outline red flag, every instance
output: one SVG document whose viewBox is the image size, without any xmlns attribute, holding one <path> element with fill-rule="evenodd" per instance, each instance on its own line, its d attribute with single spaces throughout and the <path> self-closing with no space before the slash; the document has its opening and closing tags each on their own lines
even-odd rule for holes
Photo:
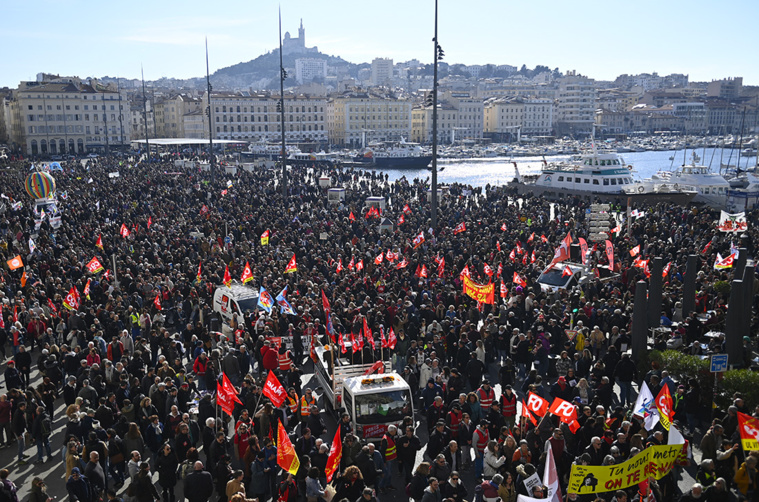
<svg viewBox="0 0 759 502">
<path fill-rule="evenodd" d="M 124 238 L 128 237 L 130 233 L 129 229 L 126 225 L 122 223 L 122 225 L 120 229 L 120 235 Z"/>
<path fill-rule="evenodd" d="M 246 265 L 244 269 L 243 273 L 241 277 L 241 282 L 244 284 L 254 279 L 251 268 L 250 267 L 249 262 L 246 261 Z"/>
<path fill-rule="evenodd" d="M 90 289 L 91 279 L 88 279 L 83 292 L 84 296 L 88 299 L 90 299 Z M 23 288 L 23 283 L 22 286 Z"/>
<path fill-rule="evenodd" d="M 522 399 L 521 403 L 522 407 L 521 417 L 525 417 L 530 419 L 529 420 L 533 423 L 534 427 L 538 425 L 538 423 L 534 416 L 529 412 L 527 407 L 524 401 Z"/>
<path fill-rule="evenodd" d="M 201 281 L 201 270 L 202 262 L 199 262 L 199 263 L 196 280 L 199 282 Z"/>
<path fill-rule="evenodd" d="M 384 258 L 384 253 L 380 253 L 374 260 L 377 265 L 381 264 Z"/>
<path fill-rule="evenodd" d="M 411 212 L 411 209 L 408 204 L 405 204 L 403 208 L 403 213 L 408 214 L 412 213 Z"/>
<path fill-rule="evenodd" d="M 381 348 L 388 348 L 388 343 L 384 333 L 384 329 L 381 325 L 380 328 L 380 336 Z"/>
<path fill-rule="evenodd" d="M 421 231 L 413 240 L 412 242 L 414 249 L 418 248 L 425 240 L 423 231 Z"/>
<path fill-rule="evenodd" d="M 300 462 L 289 437 L 281 422 L 278 419 L 278 437 L 281 443 L 277 445 L 277 464 L 291 474 L 295 475 L 298 471 L 300 466 Z M 340 429 L 338 426 L 338 433 Z"/>
<path fill-rule="evenodd" d="M 534 263 L 536 260 L 535 250 L 533 250 L 531 256 L 530 263 Z"/>
<path fill-rule="evenodd" d="M 149 218 L 147 222 L 147 228 L 150 229 L 150 227 L 152 224 L 152 216 L 149 216 Z"/>
<path fill-rule="evenodd" d="M 79 296 L 78 290 L 73 285 L 65 298 L 63 302 L 64 307 L 70 310 L 78 310 L 80 305 Z M 14 305 L 14 322 L 17 321 L 16 308 Z"/>
<path fill-rule="evenodd" d="M 262 233 L 260 237 L 261 243 L 261 245 L 269 245 L 270 231 L 267 229 L 266 231 Z"/>
<path fill-rule="evenodd" d="M 506 223 L 504 222 L 501 227 L 502 232 L 503 231 L 506 231 L 507 229 Z"/>
<path fill-rule="evenodd" d="M 587 260 L 588 246 L 586 241 L 583 237 L 578 239 L 580 245 L 581 255 L 581 260 L 582 264 L 586 264 Z"/>
<path fill-rule="evenodd" d="M 396 266 L 396 270 L 399 270 L 407 267 L 408 265 L 408 263 L 405 257 L 401 259 Z"/>
<path fill-rule="evenodd" d="M 209 211 L 208 207 L 204 204 L 201 208 L 199 212 L 201 216 L 202 216 L 208 213 Z"/>
<path fill-rule="evenodd" d="M 348 267 L 349 270 L 353 270 L 355 265 L 353 256 L 351 256 L 351 258 L 349 262 Z"/>
<path fill-rule="evenodd" d="M 290 260 L 287 265 L 285 270 L 284 273 L 290 273 L 297 272 L 296 256 L 294 253 L 292 257 Z"/>
<path fill-rule="evenodd" d="M 517 272 L 514 272 L 512 282 L 519 285 L 523 287 L 524 287 L 528 286 L 525 280 L 521 278 Z"/>
<path fill-rule="evenodd" d="M 13 315 L 12 318 L 14 323 L 19 321 L 18 320 L 17 305 L 14 305 Z M 68 295 L 66 299 L 64 299 L 64 306 L 66 306 L 66 300 L 68 299 Z M 75 308 L 78 308 L 78 304 L 77 307 Z M 68 293 L 71 294 L 71 293 L 72 292 Z"/>
<path fill-rule="evenodd" d="M 530 236 L 528 238 L 526 242 L 529 243 L 531 243 L 533 241 L 535 234 L 533 231 Z"/>
<path fill-rule="evenodd" d="M 103 246 L 102 237 L 100 234 L 96 242 L 96 247 L 97 247 L 102 250 L 104 249 Z"/>
<path fill-rule="evenodd" d="M 663 385 L 662 388 L 656 398 L 656 408 L 659 414 L 660 421 L 664 428 L 668 430 L 670 429 L 670 425 L 674 417 L 673 401 L 669 389 L 668 385 Z"/>
<path fill-rule="evenodd" d="M 97 258 L 98 257 L 93 257 L 91 261 L 86 265 L 87 270 L 91 273 L 94 274 L 96 273 L 104 270 L 104 268 Z"/>
<path fill-rule="evenodd" d="M 738 422 L 738 427 L 742 445 L 744 451 L 759 450 L 759 419 L 754 418 L 741 412 L 737 412 Z"/>
<path fill-rule="evenodd" d="M 341 432 L 340 427 L 338 427 L 331 446 L 325 470 L 327 484 L 330 483 L 335 473 L 339 468 L 342 456 L 342 449 Z"/>
<path fill-rule="evenodd" d="M 336 273 L 340 273 L 343 271 L 342 258 L 339 258 L 339 260 L 336 269 Z"/>
<path fill-rule="evenodd" d="M 263 395 L 269 398 L 275 408 L 279 408 L 286 398 L 286 391 L 285 389 L 275 375 L 273 371 L 270 371 L 263 387 Z"/>
<path fill-rule="evenodd" d="M 401 225 L 405 223 L 405 218 L 403 214 L 402 213 L 399 217 L 398 222 L 399 225 Z"/>
<path fill-rule="evenodd" d="M 352 210 L 349 215 L 349 221 L 351 222 L 355 222 L 356 219 Z"/>
<path fill-rule="evenodd" d="M 227 414 L 231 415 L 234 408 L 234 403 L 243 404 L 237 396 L 237 391 L 229 380 L 225 373 L 222 373 L 222 383 L 217 382 L 217 403 Z"/>
<path fill-rule="evenodd" d="M 502 279 L 500 286 L 500 297 L 503 298 L 507 298 L 508 296 L 508 291 Z"/>
<path fill-rule="evenodd" d="M 553 401 L 549 409 L 549 412 L 559 417 L 560 421 L 566 423 L 574 433 L 580 426 L 577 420 L 576 407 L 569 402 L 557 397 Z"/>
<path fill-rule="evenodd" d="M 516 260 L 516 250 L 514 249 L 512 249 L 509 255 L 509 258 L 512 262 Z"/>
<path fill-rule="evenodd" d="M 391 327 L 389 332 L 388 335 L 388 347 L 393 350 L 396 346 L 397 342 L 397 338 L 392 327 Z"/>
<path fill-rule="evenodd" d="M 544 243 L 548 243 L 546 242 L 548 241 L 545 235 L 541 235 L 540 237 L 542 242 Z"/>
<path fill-rule="evenodd" d="M 525 254 L 522 259 L 522 264 L 526 266 L 528 262 L 528 258 L 527 254 Z"/>
<path fill-rule="evenodd" d="M 371 331 L 368 326 L 366 318 L 364 316 L 363 323 L 363 332 L 364 336 L 369 342 L 372 347 L 373 350 L 377 349 L 376 348 L 375 342 Z"/>
<path fill-rule="evenodd" d="M 666 278 L 669 273 L 672 263 L 670 260 L 664 268 L 662 273 L 663 279 Z"/>
<path fill-rule="evenodd" d="M 444 277 L 445 261 L 444 257 L 441 257 L 440 261 L 438 263 L 438 276 L 440 277 Z"/>
<path fill-rule="evenodd" d="M 610 240 L 606 240 L 605 243 L 605 247 L 607 258 L 609 263 L 609 267 L 610 271 L 614 271 L 614 257 L 613 246 Z"/>
<path fill-rule="evenodd" d="M 466 227 L 465 222 L 461 222 L 460 224 L 456 226 L 453 232 L 455 233 L 453 234 L 458 234 L 463 232 L 466 231 Z"/>
<path fill-rule="evenodd" d="M 501 246 L 500 241 L 497 241 L 497 248 L 498 252 L 501 252 Z"/>
<path fill-rule="evenodd" d="M 58 313 L 58 311 L 55 305 L 49 297 L 48 299 L 48 305 L 51 310 L 56 314 Z M 5 326 L 0 326 L 0 328 L 3 328 Z"/>
<path fill-rule="evenodd" d="M 230 274 L 228 264 L 225 269 L 224 277 L 223 279 L 223 283 L 228 287 L 231 285 L 232 281 L 231 275 Z"/>
<path fill-rule="evenodd" d="M 484 273 L 490 277 L 494 276 L 493 275 L 493 271 L 491 267 L 487 264 L 484 264 Z"/>
<path fill-rule="evenodd" d="M 572 276 L 573 274 L 573 273 L 570 267 L 566 265 L 565 266 L 562 272 L 562 277 L 568 276 Z"/>
<path fill-rule="evenodd" d="M 640 245 L 637 245 L 629 251 L 631 257 L 635 257 L 640 251 Z"/>
<path fill-rule="evenodd" d="M 363 259 L 360 259 L 356 265 L 356 270 L 359 271 L 363 270 L 364 266 L 363 263 Z"/>
<path fill-rule="evenodd" d="M 422 264 L 422 266 L 419 275 L 420 278 L 428 278 L 428 270 L 426 269 L 426 265 Z"/>
<path fill-rule="evenodd" d="M 157 294 L 153 302 L 157 309 L 160 311 L 162 310 L 160 295 L 160 294 L 161 293 Z"/>
<path fill-rule="evenodd" d="M 106 270 L 102 278 L 104 280 L 109 280 L 110 278 L 110 272 L 112 272 L 108 269 L 109 270 Z"/>
<path fill-rule="evenodd" d="M 706 245 L 701 252 L 701 254 L 706 254 L 710 247 L 712 243 L 711 239 Z"/>
<path fill-rule="evenodd" d="M 548 401 L 536 394 L 530 392 L 528 393 L 527 406 L 530 411 L 539 417 L 543 417 L 549 409 L 549 405 Z"/>
<path fill-rule="evenodd" d="M 347 352 L 347 349 L 346 349 L 342 333 L 339 333 L 338 342 L 339 345 L 341 349 L 341 353 L 344 354 Z"/>
<path fill-rule="evenodd" d="M 468 265 L 465 265 L 464 269 L 460 272 L 460 280 L 463 281 L 463 277 L 470 277 L 471 279 L 471 274 L 468 268 Z"/>
</svg>

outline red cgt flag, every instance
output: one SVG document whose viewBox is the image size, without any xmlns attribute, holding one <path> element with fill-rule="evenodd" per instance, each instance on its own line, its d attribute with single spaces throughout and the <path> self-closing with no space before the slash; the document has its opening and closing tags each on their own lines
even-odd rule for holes
<svg viewBox="0 0 759 502">
<path fill-rule="evenodd" d="M 162 309 L 161 303 L 160 294 L 157 294 L 154 300 L 154 304 L 158 310 L 159 311 L 163 310 Z"/>
<path fill-rule="evenodd" d="M 342 456 L 342 450 L 341 431 L 339 426 L 332 443 L 330 450 L 325 471 L 327 483 L 330 483 L 335 473 L 339 468 Z"/>
<path fill-rule="evenodd" d="M 274 374 L 274 372 L 270 371 L 264 385 L 263 391 L 263 395 L 270 399 L 275 408 L 279 408 L 285 400 L 286 396 L 286 390 Z"/>
<path fill-rule="evenodd" d="M 122 223 L 122 225 L 120 229 L 120 234 L 123 238 L 127 238 L 130 234 L 129 228 L 126 225 Z"/>
<path fill-rule="evenodd" d="M 297 272 L 296 256 L 294 253 L 293 255 L 289 262 L 288 263 L 284 272 L 285 274 L 290 273 Z"/>
<path fill-rule="evenodd" d="M 244 284 L 254 279 L 251 268 L 250 267 L 249 262 L 246 261 L 246 265 L 244 269 L 243 273 L 241 277 L 241 282 Z"/>
<path fill-rule="evenodd" d="M 232 280 L 228 265 L 227 265 L 225 269 L 224 277 L 223 279 L 223 283 L 228 287 L 232 284 Z"/>
<path fill-rule="evenodd" d="M 217 402 L 224 412 L 225 412 L 231 416 L 234 409 L 234 403 L 243 404 L 237 396 L 237 391 L 231 383 L 225 373 L 222 373 L 222 382 L 217 382 Z"/>
<path fill-rule="evenodd" d="M 393 350 L 396 346 L 397 342 L 397 338 L 392 327 L 391 326 L 388 336 L 388 347 Z"/>
<path fill-rule="evenodd" d="M 521 278 L 517 272 L 514 272 L 512 282 L 519 285 L 523 287 L 524 287 L 528 286 L 525 280 Z"/>
<path fill-rule="evenodd" d="M 458 234 L 463 232 L 466 231 L 466 227 L 465 222 L 461 222 L 460 224 L 456 226 L 453 232 L 454 234 Z"/>
</svg>

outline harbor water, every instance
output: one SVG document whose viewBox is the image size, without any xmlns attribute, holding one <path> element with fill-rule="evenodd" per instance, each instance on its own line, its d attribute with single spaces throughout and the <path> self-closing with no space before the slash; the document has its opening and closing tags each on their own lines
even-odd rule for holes
<svg viewBox="0 0 759 502">
<path fill-rule="evenodd" d="M 543 163 L 543 157 L 497 157 L 478 159 L 438 159 L 438 183 L 442 185 L 457 183 L 467 184 L 475 187 L 489 185 L 503 185 L 512 180 L 515 174 L 514 162 L 516 162 L 521 175 L 539 173 Z M 629 152 L 619 154 L 627 165 L 632 165 L 634 178 L 641 179 L 648 178 L 660 171 L 672 170 L 685 163 L 689 164 L 693 163 L 692 150 L 680 151 L 669 151 Z M 700 158 L 700 164 L 710 166 L 713 172 L 719 172 L 721 163 L 736 166 L 738 159 L 738 151 L 718 148 L 697 149 L 696 153 Z M 384 171 L 392 182 L 404 176 L 410 180 L 417 178 L 423 179 L 430 176 L 430 169 L 406 170 L 389 169 Z M 757 157 L 740 157 L 740 169 L 753 168 L 757 161 Z M 568 160 L 570 155 L 546 156 L 545 159 L 548 163 Z"/>
</svg>

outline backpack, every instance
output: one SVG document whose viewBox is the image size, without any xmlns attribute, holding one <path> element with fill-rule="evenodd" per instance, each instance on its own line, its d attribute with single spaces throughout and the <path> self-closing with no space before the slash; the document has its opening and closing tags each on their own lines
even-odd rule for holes
<svg viewBox="0 0 759 502">
<path fill-rule="evenodd" d="M 44 438 L 49 438 L 51 434 L 52 430 L 52 422 L 48 415 L 41 421 L 41 431 Z"/>
</svg>

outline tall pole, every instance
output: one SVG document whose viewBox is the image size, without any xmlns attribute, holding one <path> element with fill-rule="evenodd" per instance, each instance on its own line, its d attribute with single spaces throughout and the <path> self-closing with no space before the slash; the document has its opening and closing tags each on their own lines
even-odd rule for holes
<svg viewBox="0 0 759 502">
<path fill-rule="evenodd" d="M 210 81 L 210 76 L 208 52 L 207 36 L 205 41 L 206 53 L 207 79 L 207 90 L 208 100 L 207 113 L 209 125 L 209 149 L 210 163 L 209 165 L 211 180 L 214 181 L 215 173 L 214 165 L 215 157 L 213 150 L 213 123 L 212 118 L 211 97 L 212 87 Z"/>
<path fill-rule="evenodd" d="M 286 147 L 285 120 L 284 89 L 284 81 L 286 77 L 286 73 L 283 64 L 282 36 L 281 23 L 281 7 L 279 13 L 279 47 L 280 69 L 280 107 L 281 137 L 282 177 L 282 185 L 283 197 L 287 198 L 287 173 L 286 158 L 287 160 Z"/>
<path fill-rule="evenodd" d="M 144 71 L 141 65 L 142 86 L 143 94 L 143 113 L 144 125 L 145 139 L 147 154 L 147 158 L 149 164 L 150 162 L 150 149 L 148 135 L 147 110 L 147 100 L 145 90 Z"/>
<path fill-rule="evenodd" d="M 117 78 L 117 91 L 119 98 L 119 112 L 120 142 L 122 148 L 124 145 L 124 140 L 123 113 L 122 96 L 120 92 L 120 77 Z"/>
<path fill-rule="evenodd" d="M 437 190 L 437 144 L 438 140 L 437 135 L 437 97 L 438 75 L 438 53 L 439 49 L 438 40 L 438 1 L 435 0 L 434 29 L 434 36 L 433 40 L 434 46 L 433 77 L 432 116 L 432 160 L 431 183 L 431 228 L 436 231 L 437 224 L 437 207 L 438 203 Z"/>
</svg>

